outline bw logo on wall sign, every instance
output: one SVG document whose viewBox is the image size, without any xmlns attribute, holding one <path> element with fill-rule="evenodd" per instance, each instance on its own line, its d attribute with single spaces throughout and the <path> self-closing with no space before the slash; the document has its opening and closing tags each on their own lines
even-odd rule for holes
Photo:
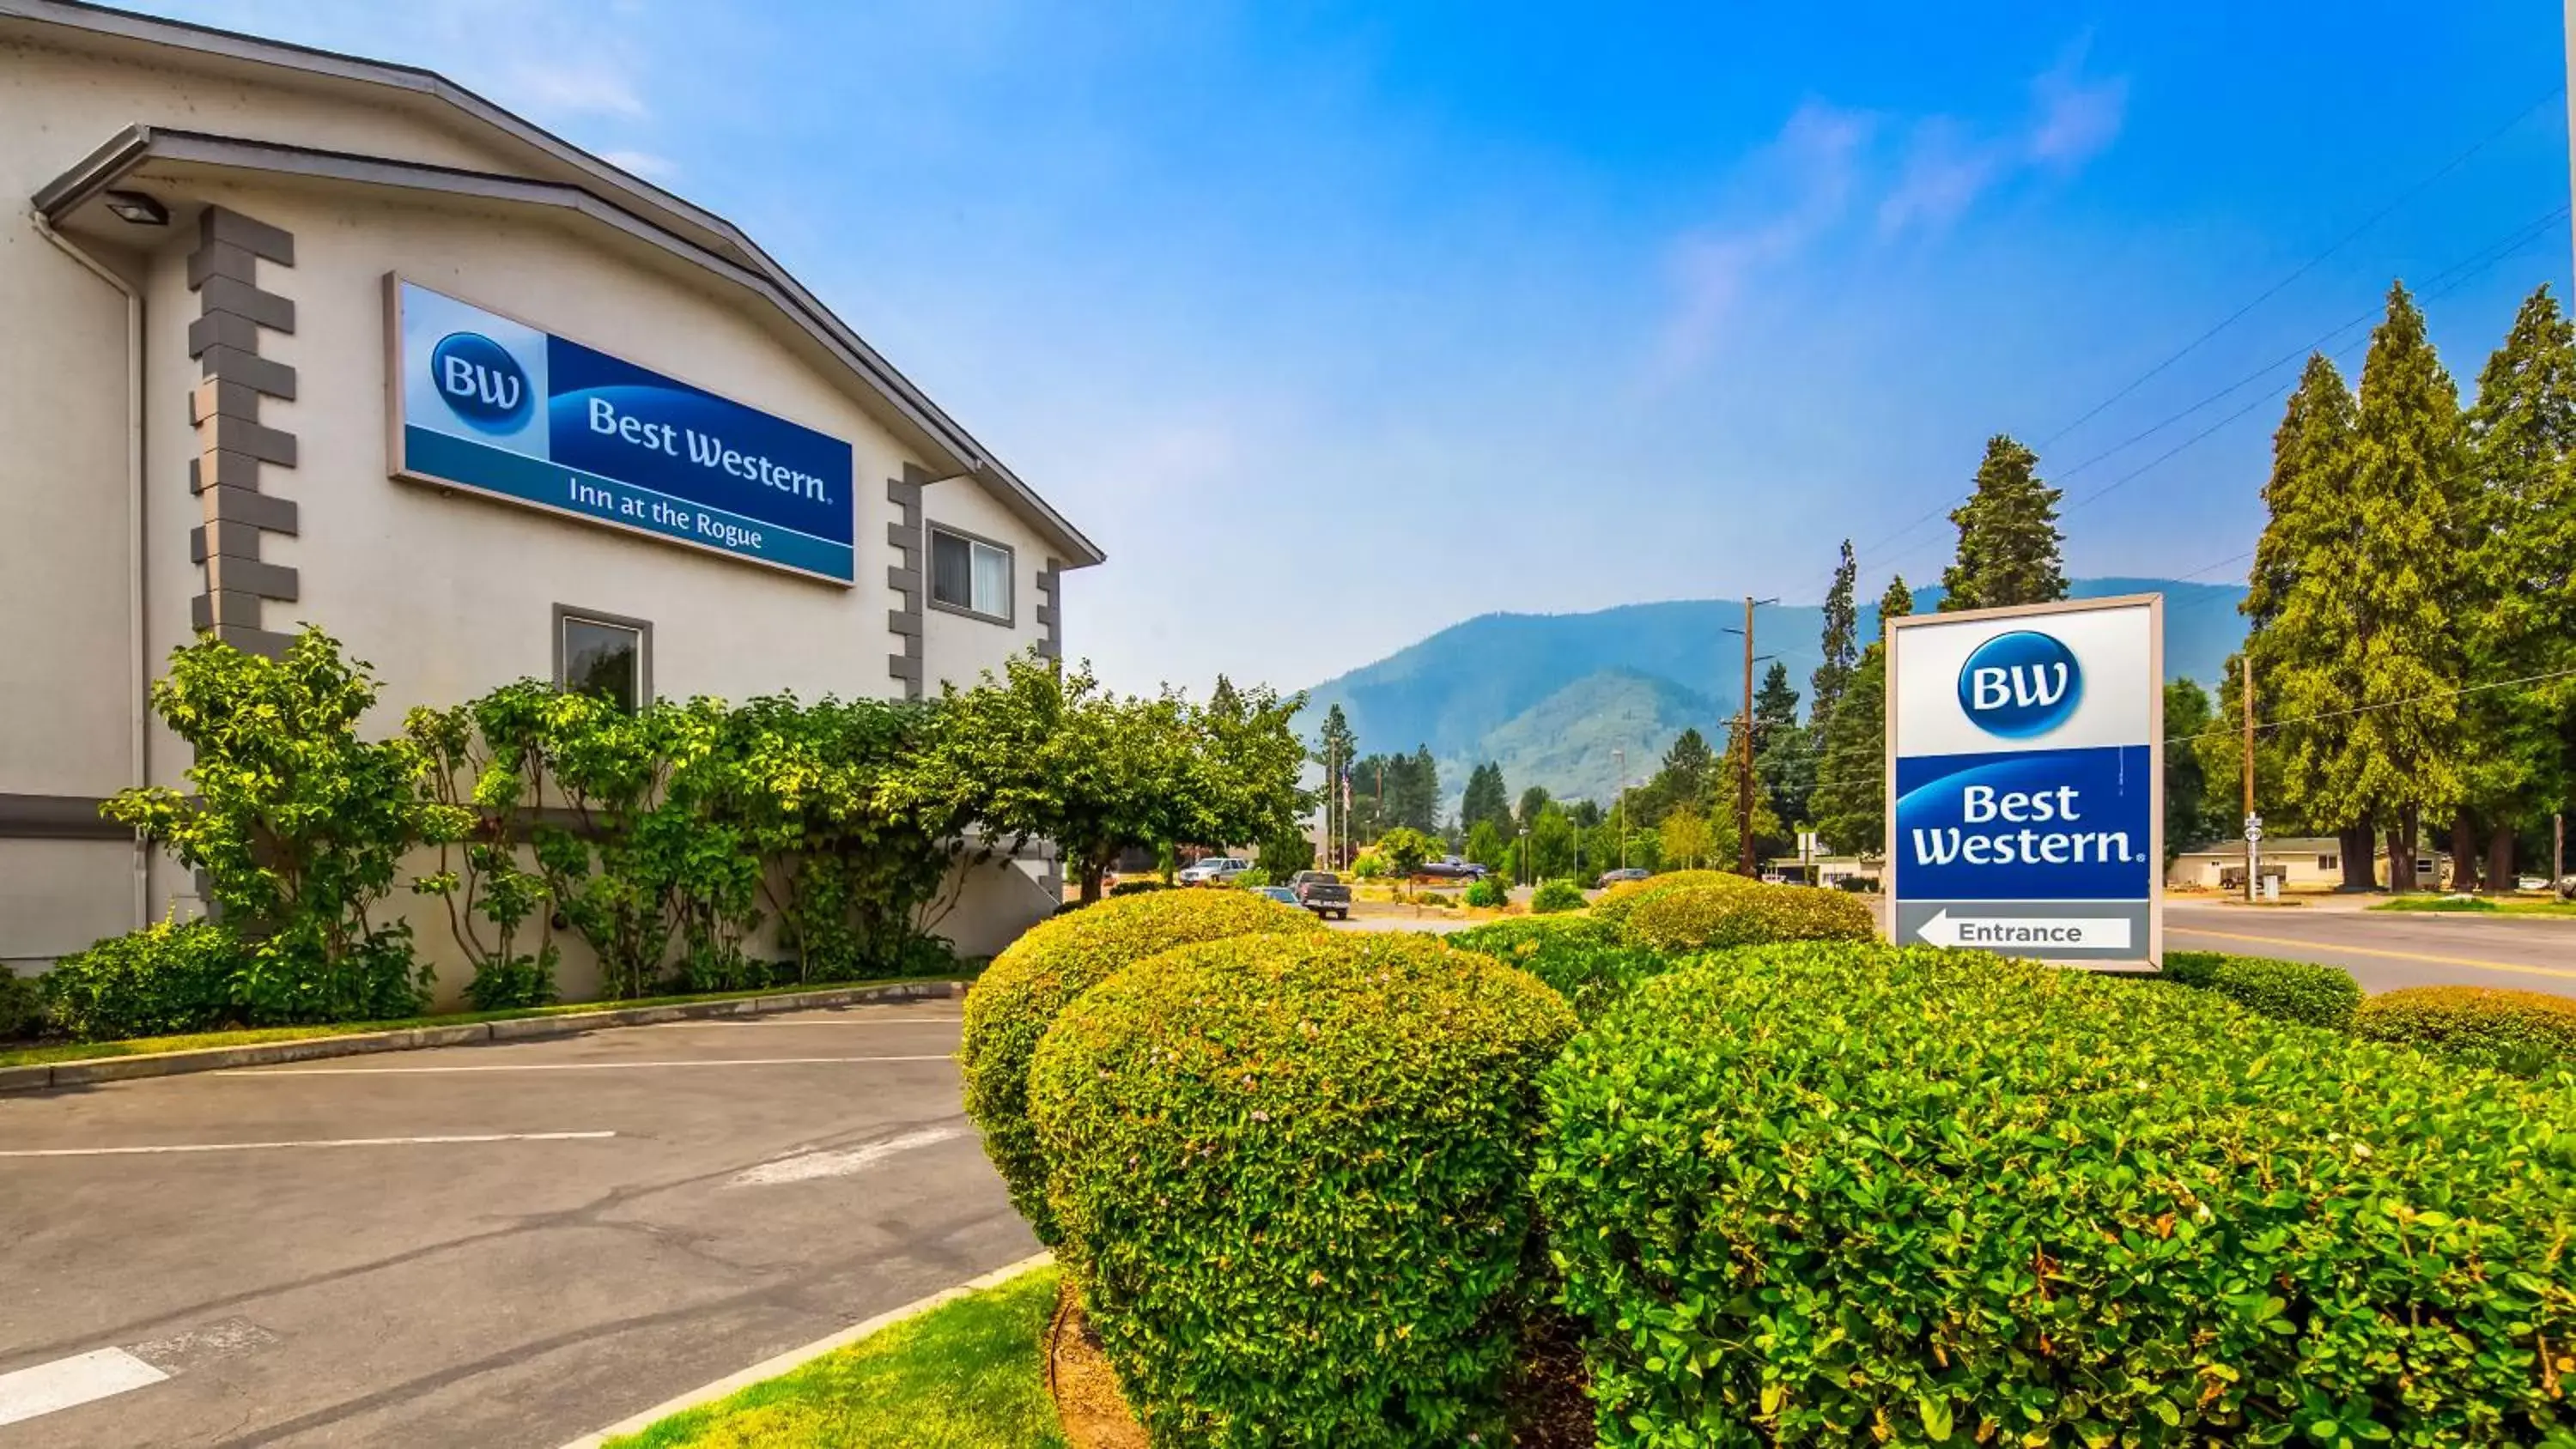
<svg viewBox="0 0 2576 1449">
<path fill-rule="evenodd" d="M 1968 718 L 1988 733 L 2010 739 L 2028 739 L 2054 730 L 2074 712 L 2083 691 L 2082 671 L 2072 651 L 2058 639 L 2034 630 L 2016 630 L 1991 638 L 1972 652 L 1961 668 L 1957 683 L 1958 702 Z"/>
<path fill-rule="evenodd" d="M 499 344 L 476 332 L 455 332 L 439 340 L 431 354 L 431 367 L 438 394 L 461 420 L 481 431 L 494 434 L 514 433 L 526 420 L 534 407 L 533 387 L 518 360 Z"/>
</svg>

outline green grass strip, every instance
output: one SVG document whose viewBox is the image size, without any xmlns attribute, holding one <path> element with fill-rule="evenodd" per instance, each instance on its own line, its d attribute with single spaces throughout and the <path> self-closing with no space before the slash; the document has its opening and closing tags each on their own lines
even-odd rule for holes
<svg viewBox="0 0 2576 1449">
<path fill-rule="evenodd" d="M 730 992 L 639 998 L 364 1022 L 287 1026 L 97 1042 L 54 1043 L 0 1050 L 0 1067 L 46 1064 L 167 1053 L 418 1028 L 447 1027 L 505 1020 L 588 1014 L 644 1007 L 734 1000 L 914 982 L 969 979 L 963 975 L 947 974 L 793 985 Z"/>
<path fill-rule="evenodd" d="M 2464 913 L 2522 915 L 2552 917 L 2576 917 L 2576 902 L 2564 902 L 2548 899 L 2445 895 L 2425 893 L 2402 895 L 2368 907 L 2374 911 L 2413 913 Z"/>
<path fill-rule="evenodd" d="M 1042 1341 L 1057 1298 L 1057 1270 L 1044 1267 L 900 1323 L 729 1398 L 661 1420 L 637 1435 L 610 1440 L 609 1449 L 883 1449 L 1064 1449 L 1065 1443 L 1045 1381 Z"/>
</svg>

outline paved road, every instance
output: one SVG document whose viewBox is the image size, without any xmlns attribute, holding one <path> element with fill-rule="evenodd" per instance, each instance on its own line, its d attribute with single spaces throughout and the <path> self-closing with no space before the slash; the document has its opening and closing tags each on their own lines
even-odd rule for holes
<svg viewBox="0 0 2576 1449">
<path fill-rule="evenodd" d="M 2344 967 L 2370 992 L 2424 984 L 2471 984 L 2576 994 L 2576 919 L 2376 912 L 2355 909 L 2342 902 L 2276 909 L 2169 901 L 2164 911 L 2167 948 L 2213 950 L 2315 961 Z"/>
<path fill-rule="evenodd" d="M 620 1030 L 579 1038 L 348 1059 L 0 1098 L 0 1421 L 42 1389 L 140 1386 L 0 1427 L 0 1449 L 364 1445 L 548 1449 L 689 1389 L 1035 1251 L 959 1109 L 956 1004 L 936 1002 Z"/>
</svg>

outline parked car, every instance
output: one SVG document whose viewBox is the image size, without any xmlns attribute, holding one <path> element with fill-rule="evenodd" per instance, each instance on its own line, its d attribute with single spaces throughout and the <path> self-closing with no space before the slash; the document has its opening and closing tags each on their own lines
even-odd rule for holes
<svg viewBox="0 0 2576 1449">
<path fill-rule="evenodd" d="M 1624 867 L 1601 873 L 1596 882 L 1596 888 L 1604 889 L 1619 883 L 1644 880 L 1650 877 L 1651 872 L 1643 868 L 1635 867 Z"/>
<path fill-rule="evenodd" d="M 1489 867 L 1453 855 L 1426 861 L 1419 872 L 1424 878 L 1453 880 L 1480 880 L 1489 873 Z"/>
<path fill-rule="evenodd" d="M 1350 914 L 1351 896 L 1350 888 L 1333 873 L 1324 871 L 1302 871 L 1292 877 L 1288 886 L 1294 902 L 1322 917 L 1330 917 L 1347 920 Z"/>
<path fill-rule="evenodd" d="M 1295 890 L 1288 886 L 1270 885 L 1253 888 L 1253 893 L 1278 902 L 1294 906 L 1300 906 L 1304 904 L 1299 898 Z"/>
<path fill-rule="evenodd" d="M 1177 881 L 1182 886 L 1219 885 L 1227 883 L 1250 868 L 1249 863 L 1241 859 L 1227 856 L 1212 856 L 1203 858 L 1178 872 Z"/>
</svg>

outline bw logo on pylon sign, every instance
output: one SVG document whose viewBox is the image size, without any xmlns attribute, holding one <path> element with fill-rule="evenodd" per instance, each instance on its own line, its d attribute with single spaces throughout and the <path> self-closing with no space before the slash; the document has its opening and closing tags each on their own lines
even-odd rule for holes
<svg viewBox="0 0 2576 1449">
<path fill-rule="evenodd" d="M 2029 739 L 2054 729 L 2072 714 L 2083 692 L 2082 671 L 2072 651 L 2057 638 L 2032 630 L 2016 630 L 1991 638 L 1972 653 L 1961 668 L 1957 685 L 1958 702 L 1971 721 L 1988 733 L 2010 739 Z"/>
</svg>

